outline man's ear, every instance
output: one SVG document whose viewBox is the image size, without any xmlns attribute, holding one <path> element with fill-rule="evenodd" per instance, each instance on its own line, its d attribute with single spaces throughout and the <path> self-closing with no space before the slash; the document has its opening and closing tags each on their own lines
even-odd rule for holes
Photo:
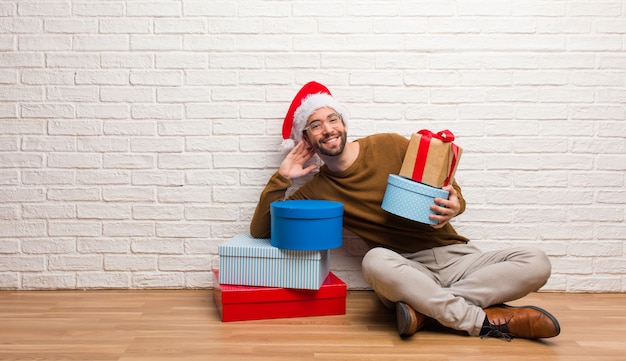
<svg viewBox="0 0 626 361">
<path fill-rule="evenodd" d="M 311 146 L 311 144 L 308 138 L 307 132 L 303 130 L 302 139 L 307 145 Z"/>
</svg>

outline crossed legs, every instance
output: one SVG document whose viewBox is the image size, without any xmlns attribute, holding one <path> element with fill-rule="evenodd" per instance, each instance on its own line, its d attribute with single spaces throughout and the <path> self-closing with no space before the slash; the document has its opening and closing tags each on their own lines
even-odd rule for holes
<svg viewBox="0 0 626 361">
<path fill-rule="evenodd" d="M 396 302 L 404 302 L 416 311 L 437 321 L 448 328 L 465 331 L 474 336 L 479 335 L 486 315 L 484 308 L 520 298 L 544 285 L 550 275 L 551 268 L 549 260 L 543 251 L 535 248 L 513 248 L 489 252 L 482 252 L 471 244 L 459 244 L 430 249 L 411 254 L 402 254 L 383 248 L 373 248 L 363 257 L 362 268 L 365 279 L 387 307 L 394 307 Z"/>
</svg>

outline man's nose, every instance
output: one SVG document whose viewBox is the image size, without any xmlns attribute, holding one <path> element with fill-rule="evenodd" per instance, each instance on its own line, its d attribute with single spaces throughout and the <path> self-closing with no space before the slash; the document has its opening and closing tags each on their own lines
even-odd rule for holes
<svg viewBox="0 0 626 361">
<path fill-rule="evenodd" d="M 334 129 L 332 125 L 328 122 L 324 122 L 322 123 L 323 131 L 327 133 L 329 130 L 332 131 Z"/>
</svg>

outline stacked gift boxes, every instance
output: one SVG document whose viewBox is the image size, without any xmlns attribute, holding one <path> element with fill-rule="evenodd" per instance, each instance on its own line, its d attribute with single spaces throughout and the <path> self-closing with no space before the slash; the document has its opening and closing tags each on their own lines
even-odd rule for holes
<svg viewBox="0 0 626 361">
<path fill-rule="evenodd" d="M 434 213 L 430 208 L 436 198 L 448 199 L 448 192 L 441 188 L 452 183 L 462 152 L 462 148 L 453 143 L 455 138 L 452 132 L 446 130 L 435 133 L 427 130 L 421 130 L 412 135 L 405 155 L 399 175 L 391 174 L 388 178 L 388 183 L 381 207 L 387 211 L 396 215 L 426 224 L 437 224 L 428 217 Z"/>
<path fill-rule="evenodd" d="M 278 318 L 345 314 L 346 284 L 329 270 L 330 248 L 341 246 L 343 205 L 341 203 L 325 201 L 286 201 L 272 203 L 272 239 L 255 238 L 241 233 L 218 247 L 220 266 L 214 273 L 215 281 L 214 298 L 223 322 Z"/>
</svg>

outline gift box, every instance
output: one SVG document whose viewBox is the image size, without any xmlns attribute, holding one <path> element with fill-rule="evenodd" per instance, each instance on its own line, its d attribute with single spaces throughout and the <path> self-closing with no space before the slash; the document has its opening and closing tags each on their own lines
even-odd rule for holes
<svg viewBox="0 0 626 361">
<path fill-rule="evenodd" d="M 262 239 L 243 234 L 239 234 L 223 244 L 218 246 L 220 264 L 219 283 L 224 284 L 269 287 L 278 287 L 304 289 L 319 289 L 329 273 L 329 251 L 325 250 L 317 251 L 305 251 L 280 249 L 271 245 L 270 239 Z"/>
<path fill-rule="evenodd" d="M 420 130 L 419 132 L 412 134 L 399 175 L 409 178 L 415 181 L 439 188 L 451 184 L 462 153 L 462 148 L 453 143 L 455 138 L 452 132 L 446 130 L 436 133 L 426 130 Z"/>
<path fill-rule="evenodd" d="M 319 290 L 312 290 L 266 287 L 254 287 L 222 284 L 216 283 L 213 292 L 213 296 L 220 315 L 223 322 L 236 321 L 299 317 L 334 315 L 341 315 L 346 313 L 346 300 L 347 288 L 346 283 L 330 272 Z M 220 271 L 214 270 L 214 278 L 216 282 L 220 277 Z"/>
<path fill-rule="evenodd" d="M 342 246 L 343 214 L 343 204 L 339 202 L 323 200 L 288 200 L 286 201 L 274 202 L 270 204 L 271 224 L 271 244 L 278 248 L 294 250 L 326 250 Z"/>
<path fill-rule="evenodd" d="M 447 199 L 449 192 L 442 189 L 423 184 L 397 175 L 388 175 L 388 182 L 381 207 L 385 210 L 396 215 L 415 221 L 427 224 L 437 224 L 437 221 L 429 220 L 429 215 L 437 213 L 430 210 L 430 206 L 435 203 L 433 199 L 438 198 Z"/>
</svg>

